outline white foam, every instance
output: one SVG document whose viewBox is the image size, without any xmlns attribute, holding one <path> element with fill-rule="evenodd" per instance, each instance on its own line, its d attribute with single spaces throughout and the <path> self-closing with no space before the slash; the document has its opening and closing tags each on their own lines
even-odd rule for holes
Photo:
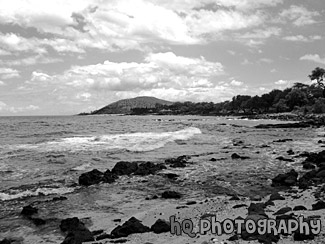
<svg viewBox="0 0 325 244">
<path fill-rule="evenodd" d="M 60 151 L 73 150 L 98 150 L 121 149 L 125 149 L 131 151 L 151 151 L 165 146 L 167 143 L 176 141 L 177 140 L 187 140 L 197 134 L 201 134 L 200 129 L 193 127 L 189 127 L 182 130 L 171 132 L 143 132 L 135 133 L 117 134 L 113 134 L 97 136 L 82 136 L 65 138 L 55 141 L 31 145 L 20 145 L 21 148 L 28 149 L 36 149 L 48 151 L 56 150 Z"/>
<path fill-rule="evenodd" d="M 41 194 L 43 195 L 60 194 L 60 195 L 72 192 L 74 191 L 74 188 L 63 187 L 61 188 L 39 188 L 33 191 L 34 190 L 28 190 L 21 192 L 14 193 L 14 191 L 12 194 L 6 193 L 1 193 L 0 191 L 0 200 L 4 201 L 22 198 L 30 196 L 37 196 Z"/>
</svg>

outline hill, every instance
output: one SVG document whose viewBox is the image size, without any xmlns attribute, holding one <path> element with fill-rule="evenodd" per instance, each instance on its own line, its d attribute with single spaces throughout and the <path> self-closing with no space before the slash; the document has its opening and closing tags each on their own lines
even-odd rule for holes
<svg viewBox="0 0 325 244">
<path fill-rule="evenodd" d="M 160 99 L 153 97 L 145 96 L 141 96 L 139 97 L 135 97 L 135 98 L 119 100 L 119 101 L 112 103 L 102 108 L 91 113 L 92 114 L 127 114 L 131 112 L 131 109 L 138 108 L 155 108 L 156 104 L 165 105 L 170 105 L 174 103 L 172 102 Z"/>
</svg>

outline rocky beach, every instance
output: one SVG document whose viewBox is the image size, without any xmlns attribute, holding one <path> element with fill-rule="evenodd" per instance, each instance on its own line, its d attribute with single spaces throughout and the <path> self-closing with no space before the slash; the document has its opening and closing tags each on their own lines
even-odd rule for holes
<svg viewBox="0 0 325 244">
<path fill-rule="evenodd" d="M 8 165 L 1 171 L 1 175 L 8 177 L 0 194 L 1 198 L 0 235 L 3 243 L 181 243 L 243 243 L 247 242 L 278 243 L 290 243 L 300 241 L 315 243 L 321 243 L 324 231 L 316 235 L 300 235 L 299 233 L 271 235 L 250 234 L 244 231 L 240 234 L 224 234 L 220 236 L 212 233 L 198 234 L 193 239 L 184 233 L 178 236 L 170 233 L 170 217 L 174 215 L 177 221 L 188 219 L 193 220 L 193 233 L 198 231 L 200 220 L 215 217 L 218 221 L 239 219 L 294 219 L 304 215 L 305 220 L 318 219 L 324 222 L 323 182 L 325 151 L 321 150 L 325 144 L 323 127 L 316 121 L 295 122 L 270 120 L 250 120 L 233 117 L 226 118 L 189 116 L 158 117 L 152 116 L 129 117 L 123 119 L 127 121 L 144 120 L 148 127 L 162 125 L 170 131 L 172 127 L 179 128 L 175 133 L 163 132 L 152 134 L 147 138 L 151 143 L 139 141 L 139 136 L 128 148 L 140 147 L 143 151 L 107 151 L 108 144 L 103 145 L 102 137 L 96 136 L 92 137 L 63 135 L 61 140 L 45 140 L 18 146 L 5 155 L 10 160 L 28 157 L 36 153 L 43 163 L 55 168 L 47 172 L 38 171 L 39 178 L 27 179 L 20 186 L 10 185 L 10 177 L 15 177 Z M 120 120 L 122 117 L 114 117 L 104 116 L 97 119 L 106 125 L 108 120 Z M 144 145 L 151 146 L 150 150 L 144 151 Z M 83 123 L 90 121 L 89 118 L 82 117 Z M 136 135 L 131 133 L 126 138 L 130 138 Z M 3 151 L 9 147 L 2 144 Z M 74 143 L 70 143 L 69 138 L 74 138 Z M 154 148 L 154 142 L 160 144 Z M 116 162 L 111 164 L 106 161 Z"/>
</svg>

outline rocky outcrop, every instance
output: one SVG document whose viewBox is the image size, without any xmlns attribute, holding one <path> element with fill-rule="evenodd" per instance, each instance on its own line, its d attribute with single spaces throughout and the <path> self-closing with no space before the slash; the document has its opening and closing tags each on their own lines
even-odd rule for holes
<svg viewBox="0 0 325 244">
<path fill-rule="evenodd" d="M 85 225 L 76 217 L 72 218 L 68 218 L 61 221 L 60 227 L 61 231 L 66 232 L 68 233 L 65 239 L 62 243 L 63 244 L 80 244 L 84 242 L 90 241 L 94 241 L 94 236 L 92 232 L 87 228 L 86 229 Z"/>
<path fill-rule="evenodd" d="M 134 217 L 132 217 L 128 220 L 122 225 L 117 226 L 116 228 L 112 230 L 111 234 L 111 238 L 115 238 L 126 237 L 131 234 L 137 233 L 141 233 L 150 232 L 150 228 L 146 226 L 143 225 L 139 220 Z"/>
</svg>

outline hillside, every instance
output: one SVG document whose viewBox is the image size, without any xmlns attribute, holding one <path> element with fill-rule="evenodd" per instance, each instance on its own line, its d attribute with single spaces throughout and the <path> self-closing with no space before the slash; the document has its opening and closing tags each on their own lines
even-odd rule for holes
<svg viewBox="0 0 325 244">
<path fill-rule="evenodd" d="M 135 98 L 119 100 L 119 101 L 112 103 L 102 108 L 91 113 L 92 114 L 127 114 L 131 112 L 131 109 L 136 108 L 155 108 L 156 104 L 166 105 L 170 105 L 174 103 L 169 101 L 159 99 L 154 97 L 145 96 L 141 96 Z"/>
</svg>

